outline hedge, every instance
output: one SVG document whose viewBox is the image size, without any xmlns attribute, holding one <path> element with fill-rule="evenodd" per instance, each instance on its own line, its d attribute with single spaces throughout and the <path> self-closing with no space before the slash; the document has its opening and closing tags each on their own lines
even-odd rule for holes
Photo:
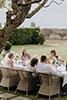
<svg viewBox="0 0 67 100">
<path fill-rule="evenodd" d="M 8 40 L 5 45 L 4 50 L 9 51 L 11 48 L 12 45 Z"/>
<path fill-rule="evenodd" d="M 43 44 L 45 39 L 43 34 L 40 34 L 40 29 L 38 28 L 24 28 L 22 29 L 21 27 L 20 29 L 16 29 L 12 34 L 9 40 L 13 45 L 17 45 L 28 44 Z"/>
</svg>

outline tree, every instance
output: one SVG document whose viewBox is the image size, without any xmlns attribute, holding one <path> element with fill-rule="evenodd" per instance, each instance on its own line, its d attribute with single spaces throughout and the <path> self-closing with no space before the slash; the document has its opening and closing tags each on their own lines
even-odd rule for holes
<svg viewBox="0 0 67 100">
<path fill-rule="evenodd" d="M 1 34 L 0 35 L 0 54 L 1 52 L 2 51 L 4 47 L 6 42 L 14 30 L 25 21 L 26 18 L 31 18 L 33 16 L 43 7 L 45 8 L 51 5 L 52 3 L 61 4 L 59 1 L 59 3 L 54 0 L 51 0 L 51 2 L 47 5 L 45 7 L 45 5 L 49 0 L 11 0 L 12 4 L 11 3 L 12 7 L 11 5 L 12 10 L 9 10 L 9 8 L 6 14 L 6 23 L 3 29 L 2 30 Z M 36 3 L 39 5 L 31 11 L 31 6 L 34 4 Z M 5 0 L 0 0 L 0 4 L 1 8 L 3 5 L 5 8 L 4 4 Z M 63 2 L 65 0 L 59 0 Z"/>
<path fill-rule="evenodd" d="M 31 22 L 30 25 L 33 29 L 34 28 L 36 27 L 36 24 L 33 22 Z"/>
</svg>

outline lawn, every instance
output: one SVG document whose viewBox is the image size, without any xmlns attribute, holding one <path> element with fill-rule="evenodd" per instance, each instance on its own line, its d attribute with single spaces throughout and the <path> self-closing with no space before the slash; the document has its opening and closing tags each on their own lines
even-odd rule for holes
<svg viewBox="0 0 67 100">
<path fill-rule="evenodd" d="M 14 52 L 19 54 L 17 55 L 21 55 L 21 52 L 23 47 L 27 49 L 27 50 L 30 54 L 32 56 L 38 56 L 39 57 L 44 54 L 45 56 L 46 54 L 49 58 L 50 54 L 50 50 L 55 49 L 57 51 L 57 55 L 60 55 L 63 59 L 67 60 L 67 54 L 66 56 L 67 52 L 67 45 L 21 45 L 19 46 L 14 46 L 12 47 L 12 51 L 14 51 Z"/>
</svg>

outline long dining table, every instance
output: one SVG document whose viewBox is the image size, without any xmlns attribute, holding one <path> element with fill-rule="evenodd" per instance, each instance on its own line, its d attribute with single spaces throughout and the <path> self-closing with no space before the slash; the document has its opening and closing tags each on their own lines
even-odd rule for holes
<svg viewBox="0 0 67 100">
<path fill-rule="evenodd" d="M 65 68 L 62 68 L 66 66 L 60 66 L 56 67 L 56 65 L 51 65 L 52 67 L 52 71 L 53 69 L 54 73 L 50 73 L 44 72 L 46 71 L 41 69 L 37 70 L 39 69 L 36 70 L 35 68 L 36 72 L 37 73 L 41 73 L 52 74 L 56 75 L 60 77 L 64 77 L 63 80 L 64 78 L 63 83 L 63 87 L 66 83 L 67 85 L 67 72 Z M 30 67 L 28 65 L 29 60 L 26 64 L 21 63 L 18 61 L 19 62 L 14 62 L 14 66 L 12 67 L 7 66 L 0 63 L 0 69 L 3 68 L 5 68 L 18 71 L 23 71 L 30 72 L 34 72 L 34 69 Z"/>
<path fill-rule="evenodd" d="M 10 67 L 2 64 L 0 62 L 0 69 L 3 68 L 4 68 L 17 71 L 22 71 L 29 72 L 33 72 L 35 71 L 31 68 L 27 66 L 29 65 L 23 65 L 23 63 L 15 62 L 14 65 L 14 67 Z M 55 75 L 61 77 L 63 77 L 63 87 L 66 83 L 67 85 L 67 71 L 55 71 L 58 72 L 53 75 Z M 37 70 L 36 73 L 45 73 L 47 72 L 45 72 L 41 70 Z M 52 66 L 53 70 L 57 70 L 59 69 L 54 69 L 54 66 L 53 68 Z M 52 74 L 53 73 L 46 73 L 48 74 Z M 27 90 L 27 92 L 28 92 L 28 91 Z"/>
</svg>

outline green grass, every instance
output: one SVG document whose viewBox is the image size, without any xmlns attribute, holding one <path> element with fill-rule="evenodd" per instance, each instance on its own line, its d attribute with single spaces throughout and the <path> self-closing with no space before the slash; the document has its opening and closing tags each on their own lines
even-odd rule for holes
<svg viewBox="0 0 67 100">
<path fill-rule="evenodd" d="M 31 56 L 33 56 L 37 55 L 39 57 L 44 54 L 45 56 L 46 54 L 49 58 L 50 54 L 50 50 L 55 49 L 57 51 L 57 55 L 63 56 L 61 57 L 66 60 L 67 60 L 67 46 L 65 45 L 56 45 L 58 46 L 50 45 L 41 45 L 43 46 L 39 45 L 23 45 L 21 46 L 14 46 L 12 47 L 12 51 L 14 51 L 14 52 L 19 54 L 20 56 L 21 54 L 21 52 L 23 47 L 26 48 L 28 52 L 29 52 Z"/>
</svg>

